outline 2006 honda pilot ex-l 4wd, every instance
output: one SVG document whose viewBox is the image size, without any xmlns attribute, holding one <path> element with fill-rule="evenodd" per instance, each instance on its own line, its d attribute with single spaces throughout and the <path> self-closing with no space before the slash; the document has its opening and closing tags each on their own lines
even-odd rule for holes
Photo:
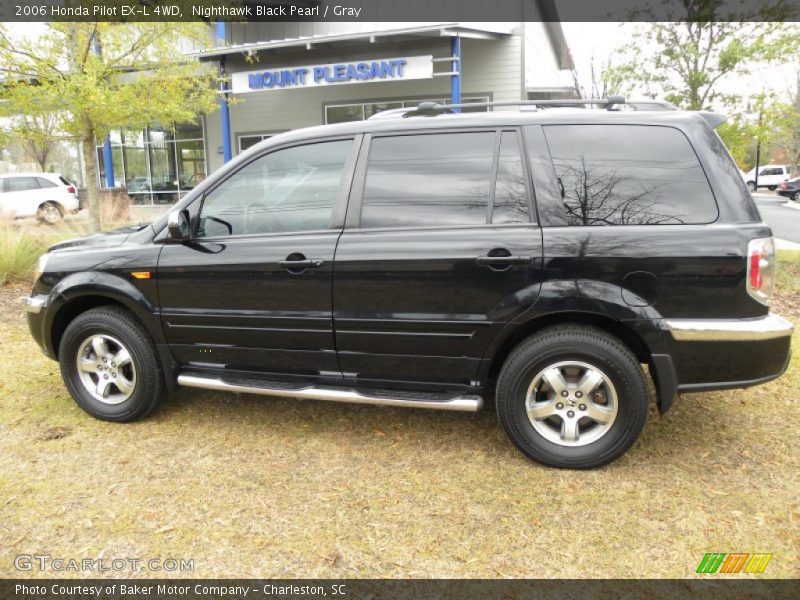
<svg viewBox="0 0 800 600">
<path fill-rule="evenodd" d="M 620 103 L 612 110 L 553 108 L 461 114 L 437 105 L 358 122 L 317 127 L 280 134 L 248 150 L 216 172 L 155 223 L 54 245 L 41 259 L 27 308 L 32 334 L 48 356 L 58 360 L 68 389 L 82 409 L 101 420 L 132 421 L 151 413 L 166 392 L 180 386 L 322 400 L 474 411 L 493 398 L 500 422 L 513 443 L 528 457 L 556 467 L 585 468 L 602 465 L 623 454 L 640 435 L 651 399 L 648 377 L 653 377 L 656 404 L 663 414 L 679 393 L 747 387 L 774 379 L 787 368 L 792 324 L 767 311 L 775 272 L 774 242 L 732 160 L 714 130 L 720 116 Z"/>
</svg>

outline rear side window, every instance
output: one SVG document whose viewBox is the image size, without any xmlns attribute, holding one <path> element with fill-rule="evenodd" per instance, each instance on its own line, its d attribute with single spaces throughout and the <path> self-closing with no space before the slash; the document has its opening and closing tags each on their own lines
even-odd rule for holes
<svg viewBox="0 0 800 600">
<path fill-rule="evenodd" d="M 6 180 L 6 184 L 5 191 L 10 192 L 26 191 L 40 188 L 36 177 L 11 177 Z"/>
<path fill-rule="evenodd" d="M 437 133 L 375 138 L 371 143 L 362 202 L 361 228 L 394 227 L 457 226 L 481 225 L 488 223 L 502 224 L 531 223 L 530 209 L 518 133 L 514 131 Z"/>
<path fill-rule="evenodd" d="M 671 127 L 631 125 L 553 125 L 544 128 L 569 225 L 622 225 L 701 224 L 717 220 L 718 209 L 707 179 L 692 147 L 683 133 Z"/>
<path fill-rule="evenodd" d="M 58 186 L 54 183 L 46 179 L 36 177 L 37 181 L 40 188 L 49 188 L 56 187 Z"/>
</svg>

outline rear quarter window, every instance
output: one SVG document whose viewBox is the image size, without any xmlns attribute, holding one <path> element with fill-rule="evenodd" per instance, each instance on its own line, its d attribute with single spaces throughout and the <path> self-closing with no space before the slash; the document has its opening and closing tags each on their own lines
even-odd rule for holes
<svg viewBox="0 0 800 600">
<path fill-rule="evenodd" d="M 718 208 L 706 176 L 690 143 L 682 132 L 672 127 L 637 125 L 549 125 L 543 127 L 564 206 L 568 225 L 625 225 L 704 224 L 714 222 L 718 216 Z"/>
</svg>

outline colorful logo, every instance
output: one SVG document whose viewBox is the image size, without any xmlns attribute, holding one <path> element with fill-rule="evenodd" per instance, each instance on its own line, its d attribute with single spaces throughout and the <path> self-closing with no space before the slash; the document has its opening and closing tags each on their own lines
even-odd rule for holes
<svg viewBox="0 0 800 600">
<path fill-rule="evenodd" d="M 696 571 L 698 573 L 711 574 L 718 573 L 733 574 L 742 572 L 747 573 L 763 573 L 773 556 L 773 553 L 706 553 L 700 563 Z"/>
</svg>

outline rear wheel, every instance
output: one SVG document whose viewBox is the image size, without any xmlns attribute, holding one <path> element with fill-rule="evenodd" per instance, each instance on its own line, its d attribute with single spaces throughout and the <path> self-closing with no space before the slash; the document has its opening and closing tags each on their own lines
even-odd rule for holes
<svg viewBox="0 0 800 600">
<path fill-rule="evenodd" d="M 771 185 L 772 186 L 767 186 L 768 188 L 768 190 L 773 191 L 777 189 L 777 186 Z"/>
<path fill-rule="evenodd" d="M 164 392 L 163 376 L 154 345 L 146 331 L 128 311 L 118 307 L 106 306 L 90 310 L 78 316 L 71 322 L 64 333 L 59 350 L 59 359 L 63 378 L 72 396 L 82 409 L 98 419 L 125 422 L 143 418 L 159 404 Z"/>
<path fill-rule="evenodd" d="M 644 374 L 635 356 L 616 338 L 597 328 L 575 325 L 566 325 L 547 329 L 521 343 L 509 356 L 498 378 L 496 404 L 500 422 L 512 442 L 529 457 L 547 465 L 562 468 L 593 468 L 609 463 L 624 453 L 637 439 L 644 425 L 648 408 L 649 392 Z"/>
<path fill-rule="evenodd" d="M 50 201 L 42 204 L 39 208 L 37 213 L 37 217 L 40 221 L 51 225 L 59 222 L 63 217 L 63 212 L 61 208 L 57 203 Z"/>
</svg>

